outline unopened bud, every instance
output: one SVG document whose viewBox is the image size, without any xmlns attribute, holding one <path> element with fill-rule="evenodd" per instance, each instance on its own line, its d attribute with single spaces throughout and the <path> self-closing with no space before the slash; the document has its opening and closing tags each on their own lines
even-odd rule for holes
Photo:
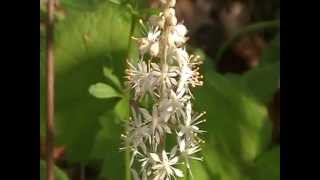
<svg viewBox="0 0 320 180">
<path fill-rule="evenodd" d="M 152 44 L 150 48 L 150 55 L 154 57 L 157 57 L 159 54 L 159 42 L 156 42 Z"/>
</svg>

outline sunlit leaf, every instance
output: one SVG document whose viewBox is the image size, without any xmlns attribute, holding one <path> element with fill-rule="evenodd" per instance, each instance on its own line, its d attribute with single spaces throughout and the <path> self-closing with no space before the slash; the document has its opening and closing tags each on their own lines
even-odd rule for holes
<svg viewBox="0 0 320 180">
<path fill-rule="evenodd" d="M 121 121 L 128 120 L 129 116 L 129 98 L 128 96 L 124 96 L 120 101 L 118 101 L 115 107 L 115 114 L 119 117 Z"/>
<path fill-rule="evenodd" d="M 112 69 L 107 67 L 105 67 L 103 68 L 103 72 L 105 76 L 105 77 L 112 81 L 112 83 L 114 83 L 118 89 L 121 89 L 121 84 L 117 76 L 114 74 Z"/>
<path fill-rule="evenodd" d="M 91 155 L 97 134 L 100 130 L 98 117 L 108 110 L 113 111 L 115 104 L 120 100 L 117 98 L 113 98 L 106 101 L 98 99 L 88 93 L 88 88 L 93 84 L 99 82 L 104 82 L 106 79 L 100 69 L 105 66 L 112 67 L 113 74 L 118 77 L 123 77 L 126 57 L 128 45 L 131 20 L 131 16 L 124 8 L 106 1 L 105 3 L 99 3 L 98 7 L 91 11 L 76 11 L 68 15 L 65 20 L 56 24 L 55 31 L 55 70 L 56 75 L 55 88 L 55 107 L 56 139 L 55 144 L 66 146 L 66 157 L 69 162 L 87 162 L 91 160 Z M 41 73 L 40 103 L 42 108 L 40 107 L 41 127 L 45 127 L 45 78 L 44 73 Z M 45 54 L 45 44 L 41 44 L 41 54 Z M 118 152 L 118 145 L 108 146 Z M 119 169 L 113 166 L 109 170 L 114 172 Z M 41 66 L 39 71 L 44 71 L 46 66 Z M 113 174 L 112 179 L 118 179 L 117 175 Z M 41 56 L 41 62 L 45 62 L 44 56 Z M 125 154 L 119 153 L 120 159 Z M 112 128 L 120 134 L 120 130 Z M 76 1 L 70 0 L 74 5 Z M 119 163 L 118 160 L 112 163 Z M 109 171 L 103 174 L 107 175 Z M 41 131 L 43 135 L 44 130 Z"/>
<path fill-rule="evenodd" d="M 101 98 L 105 99 L 106 98 L 121 97 L 121 94 L 115 90 L 110 86 L 106 84 L 102 83 L 96 83 L 98 84 L 91 85 L 89 89 L 89 93 L 97 98 Z"/>
<path fill-rule="evenodd" d="M 246 179 L 250 179 L 251 175 L 244 169 L 251 169 L 255 159 L 264 152 L 271 141 L 271 122 L 269 119 L 266 106 L 249 93 L 247 89 L 240 82 L 236 82 L 244 78 L 235 76 L 230 79 L 230 77 L 227 78 L 211 70 L 206 70 L 204 80 L 205 78 L 204 86 L 195 91 L 195 108 L 202 111 L 207 111 L 206 117 L 207 121 L 203 127 L 208 133 L 204 135 L 207 142 L 202 153 L 207 166 L 208 173 L 212 176 L 222 180 Z"/>
<path fill-rule="evenodd" d="M 107 0 L 110 1 L 112 3 L 119 5 L 121 4 L 121 0 Z"/>
</svg>

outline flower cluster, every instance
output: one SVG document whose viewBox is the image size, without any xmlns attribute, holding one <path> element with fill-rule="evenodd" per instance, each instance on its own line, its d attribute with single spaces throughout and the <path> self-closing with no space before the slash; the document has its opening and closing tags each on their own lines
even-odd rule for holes
<svg viewBox="0 0 320 180">
<path fill-rule="evenodd" d="M 179 169 L 179 164 L 185 165 L 192 176 L 189 160 L 203 160 L 195 154 L 201 150 L 200 145 L 203 142 L 198 135 L 205 131 L 199 129 L 198 125 L 206 120 L 201 119 L 205 113 L 196 114 L 192 110 L 192 102 L 193 96 L 189 87 L 202 86 L 202 75 L 198 72 L 200 63 L 199 56 L 189 55 L 185 47 L 187 40 L 187 29 L 183 24 L 178 22 L 175 13 L 175 0 L 160 0 L 162 5 L 162 10 L 160 14 L 151 16 L 148 21 L 150 29 L 146 37 L 138 38 L 133 38 L 137 42 L 140 53 L 140 58 L 137 63 L 128 62 L 128 68 L 126 71 L 126 75 L 128 86 L 132 89 L 134 96 L 131 105 L 131 111 L 132 115 L 126 127 L 126 133 L 122 135 L 125 145 L 122 149 L 129 150 L 132 154 L 131 164 L 132 174 L 135 180 L 168 180 L 184 176 L 183 171 Z M 151 97 L 153 104 L 151 108 L 142 107 L 140 102 L 147 96 Z M 175 137 L 177 144 L 171 148 L 166 146 L 166 137 Z M 133 167 L 140 167 L 138 171 Z M 170 152 L 165 151 L 170 148 Z"/>
</svg>

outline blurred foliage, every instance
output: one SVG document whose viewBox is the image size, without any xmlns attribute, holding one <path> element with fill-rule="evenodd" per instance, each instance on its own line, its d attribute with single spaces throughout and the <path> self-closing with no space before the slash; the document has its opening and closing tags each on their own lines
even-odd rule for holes
<svg viewBox="0 0 320 180">
<path fill-rule="evenodd" d="M 59 168 L 55 166 L 54 168 L 54 172 L 55 180 L 69 180 L 68 176 L 60 169 Z M 46 178 L 46 162 L 42 160 L 40 160 L 40 180 L 45 180 Z"/>
<path fill-rule="evenodd" d="M 130 45 L 132 33 L 137 35 L 139 28 L 137 19 L 156 12 L 154 9 L 146 9 L 144 1 L 116 0 L 61 0 L 61 6 L 66 10 L 66 17 L 56 23 L 55 36 L 55 53 L 56 93 L 55 97 L 56 145 L 65 145 L 67 161 L 88 164 L 93 161 L 101 161 L 99 177 L 115 179 L 130 179 L 128 168 L 128 157 L 126 153 L 118 151 L 121 144 L 120 135 L 123 130 L 123 121 L 127 121 L 129 114 L 129 96 L 123 84 L 125 64 L 127 57 L 137 57 L 136 47 Z M 206 131 L 204 148 L 203 152 L 204 163 L 194 162 L 192 166 L 195 179 L 208 180 L 275 180 L 280 179 L 279 174 L 279 156 L 280 146 L 272 147 L 271 142 L 272 125 L 268 115 L 267 106 L 279 85 L 279 69 L 280 65 L 279 46 L 279 34 L 264 51 L 260 65 L 244 74 L 230 74 L 222 75 L 217 72 L 212 60 L 199 49 L 195 49 L 195 53 L 200 54 L 204 60 L 203 71 L 205 82 L 203 87 L 194 90 L 195 100 L 195 108 L 200 111 L 207 111 L 206 117 L 207 121 L 203 127 Z M 40 39 L 40 73 L 41 77 L 40 114 L 40 135 L 45 137 L 45 33 L 41 30 Z M 62 171 L 56 168 L 57 179 L 68 179 Z M 45 162 L 40 160 L 41 178 L 44 178 Z M 39 15 L 45 15 L 45 9 L 41 9 Z"/>
</svg>

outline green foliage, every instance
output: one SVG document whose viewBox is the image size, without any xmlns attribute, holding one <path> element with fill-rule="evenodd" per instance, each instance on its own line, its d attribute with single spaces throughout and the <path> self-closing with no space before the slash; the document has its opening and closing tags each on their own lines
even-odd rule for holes
<svg viewBox="0 0 320 180">
<path fill-rule="evenodd" d="M 56 165 L 54 168 L 54 172 L 55 180 L 69 180 L 68 176 L 59 168 Z M 40 160 L 40 180 L 44 180 L 48 179 L 46 177 L 46 162 L 42 160 Z"/>
<path fill-rule="evenodd" d="M 105 75 L 108 75 L 109 79 L 117 84 L 115 79 L 109 74 L 115 75 L 119 77 L 123 76 L 123 69 L 125 61 L 132 18 L 125 8 L 107 2 L 99 4 L 98 8 L 94 11 L 80 11 L 75 14 L 71 14 L 63 21 L 56 24 L 55 37 L 55 50 L 56 96 L 55 100 L 56 108 L 55 118 L 56 124 L 56 143 L 61 144 L 66 146 L 68 160 L 72 162 L 87 162 L 93 159 L 108 160 L 103 164 L 109 164 L 108 170 L 103 172 L 104 177 L 110 177 L 114 179 L 122 178 L 117 173 L 120 167 L 124 166 L 124 161 L 119 160 L 124 158 L 124 153 L 119 152 L 120 140 L 119 139 L 122 127 L 116 123 L 115 118 L 107 115 L 104 119 L 105 124 L 101 124 L 98 117 L 108 111 L 111 111 L 119 99 L 114 98 L 105 100 L 96 99 L 88 93 L 88 87 L 97 82 L 102 82 L 106 79 L 101 72 L 101 68 L 105 66 L 112 69 L 115 74 L 105 71 Z M 104 155 L 94 153 L 95 144 L 102 141 L 103 134 L 108 134 L 109 139 L 105 140 L 108 145 L 103 154 Z M 45 107 L 45 78 L 44 73 L 41 76 L 41 85 L 40 102 L 42 107 Z M 45 119 L 45 108 L 41 108 L 41 134 L 44 135 Z M 40 71 L 44 71 L 44 57 L 42 55 Z M 115 96 L 114 90 L 108 90 Z M 41 51 L 43 52 L 44 48 L 44 44 L 42 44 Z M 108 127 L 108 131 L 104 132 L 106 126 Z M 117 141 L 110 141 L 110 138 Z"/>
<path fill-rule="evenodd" d="M 102 83 L 96 83 L 98 84 L 91 85 L 89 89 L 89 93 L 97 98 L 107 98 L 120 97 L 121 95 L 115 90 L 110 86 L 106 84 Z"/>
<path fill-rule="evenodd" d="M 254 69 L 244 75 L 244 80 L 248 88 L 248 89 L 256 98 L 262 102 L 266 103 L 270 103 L 270 100 L 272 100 L 272 97 L 278 88 L 279 87 L 280 79 L 280 62 L 273 62 L 275 63 L 266 64 L 265 66 L 261 66 Z"/>
<path fill-rule="evenodd" d="M 252 179 L 256 180 L 265 179 L 275 180 L 279 178 L 279 152 L 275 150 L 271 153 L 267 153 L 271 140 L 271 121 L 268 116 L 266 104 L 269 103 L 278 86 L 279 80 L 279 65 L 278 56 L 270 56 L 269 63 L 264 63 L 256 68 L 242 75 L 230 74 L 223 76 L 209 69 L 211 63 L 205 62 L 204 66 L 205 74 L 204 76 L 205 80 L 204 86 L 195 92 L 196 100 L 196 108 L 207 111 L 207 123 L 204 129 L 208 131 L 206 139 L 208 141 L 204 148 L 203 155 L 205 159 L 205 167 L 199 170 L 199 165 L 196 165 L 195 170 L 200 172 L 205 171 L 211 179 L 231 180 L 236 179 Z M 202 178 L 203 173 L 199 174 L 195 173 L 195 177 Z M 276 166 L 271 167 L 268 163 L 278 163 Z"/>
<path fill-rule="evenodd" d="M 273 180 L 280 179 L 280 146 L 277 146 L 262 154 L 261 157 L 259 157 L 255 163 L 256 165 L 255 174 L 253 175 L 254 179 L 263 180 L 268 180 L 272 179 Z"/>
<path fill-rule="evenodd" d="M 129 96 L 126 96 L 124 97 L 119 101 L 117 103 L 114 110 L 115 110 L 115 113 L 120 119 L 122 121 L 128 120 L 129 114 Z"/>
<path fill-rule="evenodd" d="M 120 82 L 118 78 L 113 72 L 113 70 L 107 67 L 104 67 L 103 70 L 104 76 L 110 80 L 111 80 L 111 82 L 117 87 L 115 88 L 121 89 L 121 87 L 122 87 Z"/>
</svg>

